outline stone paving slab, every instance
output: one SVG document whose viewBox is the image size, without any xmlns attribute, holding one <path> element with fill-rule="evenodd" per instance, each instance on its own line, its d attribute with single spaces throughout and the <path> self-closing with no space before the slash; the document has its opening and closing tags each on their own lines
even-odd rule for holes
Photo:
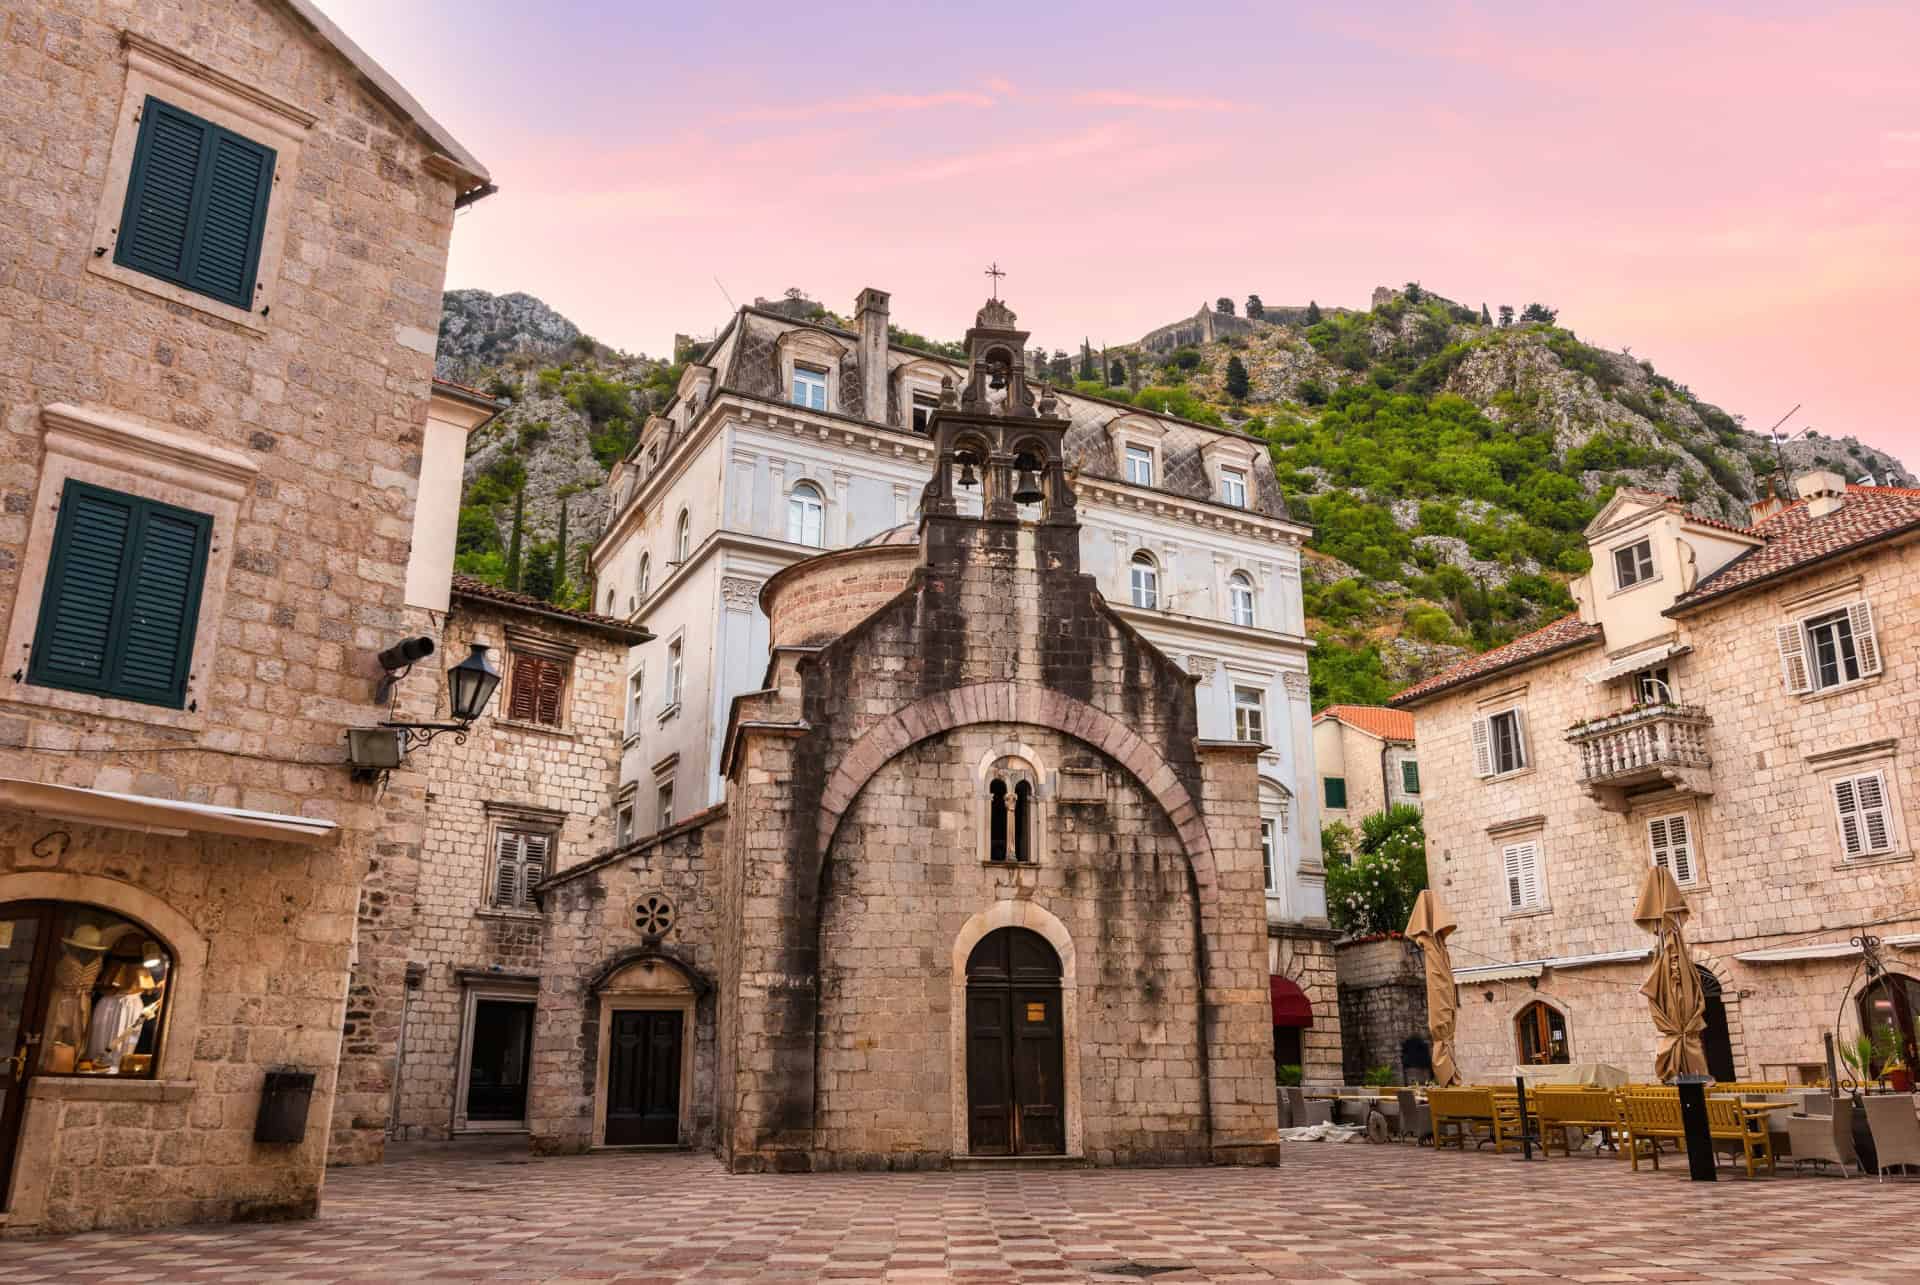
<svg viewBox="0 0 1920 1285">
<path fill-rule="evenodd" d="M 1664 1282 L 1805 1282 L 1823 1285 L 1907 1285 L 1920 1280 L 1920 1184 L 1789 1176 L 1751 1181 L 1725 1170 L 1716 1185 L 1690 1184 L 1683 1166 L 1632 1174 L 1624 1163 L 1592 1156 L 1536 1161 L 1397 1146 L 1286 1144 L 1280 1168 L 728 1176 L 710 1156 L 648 1153 L 530 1159 L 492 1145 L 415 1150 L 385 1165 L 330 1172 L 320 1219 L 291 1225 L 198 1227 L 0 1244 L 0 1285 L 46 1281 L 283 1283 L 527 1281 L 563 1285 L 667 1285 L 680 1282 L 1158 1282 L 1343 1281 L 1382 1285 L 1513 1285 L 1552 1280 L 1618 1285 Z"/>
</svg>

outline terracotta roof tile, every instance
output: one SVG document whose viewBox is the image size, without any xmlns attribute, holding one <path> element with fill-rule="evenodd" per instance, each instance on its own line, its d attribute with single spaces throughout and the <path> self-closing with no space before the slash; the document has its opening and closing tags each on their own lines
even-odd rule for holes
<svg viewBox="0 0 1920 1285">
<path fill-rule="evenodd" d="M 1806 501 L 1797 501 L 1751 528 L 1751 533 L 1763 537 L 1767 543 L 1744 554 L 1701 581 L 1693 590 L 1679 598 L 1666 614 L 1671 615 L 1902 532 L 1920 529 L 1920 490 L 1850 485 L 1840 508 L 1819 518 L 1809 518 Z"/>
<path fill-rule="evenodd" d="M 1409 712 L 1382 706 L 1343 704 L 1329 705 L 1315 715 L 1313 721 L 1317 723 L 1325 719 L 1333 719 L 1366 733 L 1386 740 L 1413 741 L 1415 737 L 1414 716 Z"/>
<path fill-rule="evenodd" d="M 1501 646 L 1463 661 L 1398 693 L 1389 702 L 1396 707 L 1403 707 L 1443 690 L 1466 684 L 1502 671 L 1518 667 L 1560 652 L 1598 643 L 1602 636 L 1601 626 L 1584 622 L 1574 613 Z"/>
<path fill-rule="evenodd" d="M 470 577 L 456 574 L 452 578 L 452 592 L 455 597 L 487 602 L 557 618 L 589 628 L 629 643 L 648 641 L 654 636 L 645 629 L 615 617 L 562 607 L 534 596 L 510 590 Z"/>
</svg>

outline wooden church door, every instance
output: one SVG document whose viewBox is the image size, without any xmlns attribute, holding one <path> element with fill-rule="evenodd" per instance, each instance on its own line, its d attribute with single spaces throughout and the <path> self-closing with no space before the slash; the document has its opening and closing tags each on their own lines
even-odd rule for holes
<svg viewBox="0 0 1920 1285">
<path fill-rule="evenodd" d="M 969 956 L 966 1013 L 969 1152 L 976 1155 L 1059 1154 L 1065 1151 L 1065 1117 L 1060 970 L 1059 958 L 1045 938 L 1028 930 L 1008 927 L 987 935 Z"/>
</svg>

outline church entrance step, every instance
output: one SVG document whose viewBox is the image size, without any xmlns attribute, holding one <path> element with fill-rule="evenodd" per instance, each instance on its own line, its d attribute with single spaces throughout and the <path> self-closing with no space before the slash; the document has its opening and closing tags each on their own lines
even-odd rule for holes
<svg viewBox="0 0 1920 1285">
<path fill-rule="evenodd" d="M 950 1158 L 951 1169 L 956 1172 L 997 1170 L 1002 1171 L 1024 1171 L 1070 1169 L 1082 1169 L 1090 1167 L 1084 1156 L 1053 1154 L 1007 1155 L 956 1155 Z"/>
</svg>

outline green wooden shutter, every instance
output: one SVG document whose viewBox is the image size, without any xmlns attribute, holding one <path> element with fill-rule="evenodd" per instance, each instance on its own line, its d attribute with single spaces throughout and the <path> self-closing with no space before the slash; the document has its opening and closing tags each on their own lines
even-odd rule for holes
<svg viewBox="0 0 1920 1285">
<path fill-rule="evenodd" d="M 64 488 L 29 671 L 29 682 L 176 708 L 183 707 L 212 527 L 210 516 L 70 480 Z"/>
<path fill-rule="evenodd" d="M 149 96 L 145 101 L 114 261 L 241 308 L 251 309 L 276 151 Z"/>
<path fill-rule="evenodd" d="M 1344 778 L 1338 777 L 1326 777 L 1325 782 L 1326 806 L 1331 809 L 1345 809 L 1347 805 L 1347 793 Z"/>
</svg>

